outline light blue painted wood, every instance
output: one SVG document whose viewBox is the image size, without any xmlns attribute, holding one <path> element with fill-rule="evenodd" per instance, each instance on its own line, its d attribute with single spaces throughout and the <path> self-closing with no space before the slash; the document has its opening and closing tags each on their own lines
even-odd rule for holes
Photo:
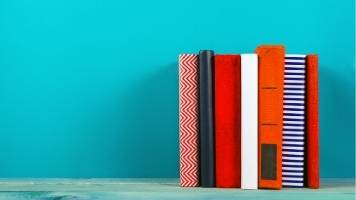
<svg viewBox="0 0 356 200">
<path fill-rule="evenodd" d="M 259 190 L 224 189 L 214 188 L 183 188 L 178 185 L 177 179 L 23 179 L 19 180 L 13 179 L 2 179 L 0 182 L 0 200 L 81 200 L 94 200 L 98 199 L 103 200 L 126 199 L 130 200 L 137 199 L 159 200 L 194 199 L 198 200 L 203 199 L 213 200 L 214 199 L 220 200 L 239 199 L 250 200 L 257 199 L 294 200 L 309 199 L 316 200 L 320 199 L 331 200 L 347 200 L 355 198 L 355 185 L 353 179 L 323 179 L 321 188 L 317 190 L 309 189 Z"/>
</svg>

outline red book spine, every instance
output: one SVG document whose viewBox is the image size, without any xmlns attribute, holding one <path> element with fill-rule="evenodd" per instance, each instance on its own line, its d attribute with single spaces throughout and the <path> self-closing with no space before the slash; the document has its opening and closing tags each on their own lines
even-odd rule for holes
<svg viewBox="0 0 356 200">
<path fill-rule="evenodd" d="M 241 101 L 240 97 L 241 83 L 240 71 L 241 61 L 240 55 L 216 55 L 215 58 L 215 142 L 216 164 L 216 187 L 221 187 L 234 188 L 241 187 L 241 155 L 240 151 L 241 147 Z"/>
<path fill-rule="evenodd" d="M 306 59 L 306 152 L 306 172 L 307 176 L 306 179 L 307 183 L 307 187 L 316 189 L 320 187 L 319 168 L 319 132 L 318 95 L 318 55 L 308 55 Z"/>
</svg>

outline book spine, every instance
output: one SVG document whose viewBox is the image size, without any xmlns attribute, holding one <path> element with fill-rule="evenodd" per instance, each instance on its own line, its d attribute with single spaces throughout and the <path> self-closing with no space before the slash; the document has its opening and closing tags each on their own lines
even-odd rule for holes
<svg viewBox="0 0 356 200">
<path fill-rule="evenodd" d="M 306 59 L 307 64 L 306 67 L 306 76 L 307 80 L 306 85 L 306 106 L 307 104 L 306 113 L 306 149 L 307 153 L 306 156 L 307 160 L 306 165 L 306 170 L 307 174 L 306 179 L 307 187 L 316 189 L 320 187 L 319 168 L 319 124 L 318 101 L 318 55 L 308 55 Z"/>
<path fill-rule="evenodd" d="M 199 107 L 200 111 L 199 115 L 200 119 L 199 124 L 200 122 L 200 182 L 202 187 L 215 187 L 215 162 L 214 123 L 214 86 L 213 82 L 214 58 L 214 52 L 209 50 L 202 50 L 199 54 L 198 65 L 199 63 L 199 94 L 200 102 Z"/>
<path fill-rule="evenodd" d="M 198 148 L 198 139 L 199 123 L 198 112 L 199 114 L 198 106 L 199 102 L 198 85 L 198 64 L 197 55 L 191 54 L 181 54 L 179 57 L 179 136 L 180 144 L 179 142 L 180 150 L 180 185 L 184 187 L 195 187 L 199 185 L 199 181 Z"/>
<path fill-rule="evenodd" d="M 284 187 L 304 187 L 304 160 L 305 150 L 304 146 L 305 124 L 305 59 L 306 55 L 294 54 L 285 55 L 284 93 L 284 111 L 283 122 L 284 124 L 283 133 L 282 162 L 282 183 Z"/>
<path fill-rule="evenodd" d="M 256 54 L 241 54 L 241 189 L 257 189 L 258 187 L 258 119 L 258 59 Z"/>
<path fill-rule="evenodd" d="M 259 188 L 281 189 L 282 185 L 282 139 L 283 117 L 283 96 L 284 74 L 284 59 L 285 51 L 283 46 L 275 45 L 265 45 L 257 48 L 256 51 L 259 57 L 259 90 L 258 88 L 259 96 L 258 109 L 259 121 L 258 119 L 259 127 L 259 172 L 258 182 Z"/>
<path fill-rule="evenodd" d="M 241 82 L 240 77 L 240 63 L 241 65 L 240 55 L 216 55 L 215 58 L 215 140 L 216 166 L 216 187 L 233 188 L 238 188 L 241 186 L 240 181 L 241 170 L 240 169 L 241 164 L 240 161 L 241 157 L 240 152 L 241 145 L 240 124 L 240 106 L 241 108 L 240 99 L 241 96 L 240 91 L 240 86 Z"/>
</svg>

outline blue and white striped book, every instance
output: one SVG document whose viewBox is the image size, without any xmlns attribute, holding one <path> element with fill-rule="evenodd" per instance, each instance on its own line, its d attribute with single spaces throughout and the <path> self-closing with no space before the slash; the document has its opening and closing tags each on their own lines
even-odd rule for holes
<svg viewBox="0 0 356 200">
<path fill-rule="evenodd" d="M 285 73 L 284 82 L 283 125 L 282 163 L 282 185 L 285 187 L 304 187 L 304 154 L 305 112 L 305 61 L 306 55 L 294 54 L 287 54 L 285 57 Z"/>
</svg>

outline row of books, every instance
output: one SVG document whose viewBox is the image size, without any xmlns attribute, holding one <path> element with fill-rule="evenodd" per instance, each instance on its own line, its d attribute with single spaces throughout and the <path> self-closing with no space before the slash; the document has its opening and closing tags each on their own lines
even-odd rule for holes
<svg viewBox="0 0 356 200">
<path fill-rule="evenodd" d="M 284 187 L 300 187 L 319 188 L 319 132 L 318 109 L 318 55 L 286 54 L 284 45 L 263 45 L 256 48 L 255 53 L 247 54 L 215 54 L 210 50 L 203 50 L 196 54 L 179 54 L 179 133 L 180 155 L 180 184 L 184 187 L 220 187 L 250 189 L 266 188 L 271 189 L 280 189 Z"/>
</svg>

